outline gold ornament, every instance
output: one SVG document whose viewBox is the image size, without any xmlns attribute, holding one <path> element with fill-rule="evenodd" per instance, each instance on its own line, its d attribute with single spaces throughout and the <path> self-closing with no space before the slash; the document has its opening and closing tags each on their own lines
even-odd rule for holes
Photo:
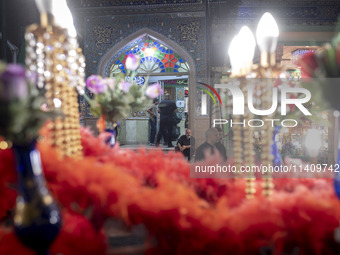
<svg viewBox="0 0 340 255">
<path fill-rule="evenodd" d="M 41 25 L 34 24 L 28 27 L 26 31 L 25 38 L 27 46 L 26 49 L 26 64 L 29 70 L 38 74 L 38 87 L 46 89 L 47 108 L 54 109 L 58 108 L 62 110 L 63 116 L 56 118 L 49 126 L 52 145 L 60 150 L 65 156 L 78 157 L 82 157 L 82 150 L 80 133 L 79 114 L 79 108 L 76 88 L 80 94 L 83 94 L 85 85 L 84 81 L 85 77 L 85 60 L 81 50 L 78 45 L 76 37 L 70 36 L 68 30 L 55 25 L 53 15 L 46 10 L 41 10 Z M 43 1 L 44 3 L 49 1 Z"/>
</svg>

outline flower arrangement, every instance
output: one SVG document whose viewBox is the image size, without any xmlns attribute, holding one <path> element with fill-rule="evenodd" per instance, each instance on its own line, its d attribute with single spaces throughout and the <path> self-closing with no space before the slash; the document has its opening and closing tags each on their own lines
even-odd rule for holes
<svg viewBox="0 0 340 255">
<path fill-rule="evenodd" d="M 45 99 L 42 90 L 37 88 L 35 83 L 36 75 L 33 73 L 26 71 L 22 66 L 14 64 L 6 64 L 0 61 L 0 136 L 16 144 L 25 144 L 37 138 L 39 129 L 43 126 L 46 120 L 56 115 L 56 112 L 48 111 L 42 108 Z"/>
<path fill-rule="evenodd" d="M 309 82 L 304 82 L 304 86 L 308 88 L 313 96 L 315 101 L 318 106 L 323 105 L 327 108 L 340 111 L 340 102 L 339 98 L 340 88 L 339 84 L 340 80 L 340 33 L 329 43 L 325 44 L 323 50 L 316 52 L 311 52 L 303 55 L 299 60 L 299 65 L 301 66 L 302 72 Z M 340 172 L 335 173 L 334 185 L 335 191 L 340 199 Z M 338 149 L 337 163 L 340 163 L 340 150 Z M 312 78 L 314 79 L 307 79 Z"/>
<path fill-rule="evenodd" d="M 340 78 L 340 51 L 339 47 L 340 41 L 340 34 L 334 38 L 331 43 L 326 43 L 321 51 L 309 52 L 301 56 L 298 62 L 302 69 L 303 77 L 312 77 L 335 78 Z"/>
<path fill-rule="evenodd" d="M 148 86 L 147 81 L 142 85 L 137 84 L 134 79 L 136 76 L 140 61 L 139 57 L 133 54 L 129 54 L 126 60 L 126 69 L 129 71 L 126 75 L 122 73 L 117 74 L 114 78 L 103 78 L 98 75 L 92 75 L 87 78 L 86 83 L 87 88 L 94 94 L 94 98 L 92 99 L 85 95 L 85 97 L 89 103 L 91 112 L 94 116 L 101 116 L 105 121 L 106 127 L 111 127 L 121 119 L 127 117 L 132 112 L 141 109 L 151 103 L 150 100 L 158 96 L 161 92 L 161 86 L 157 83 Z"/>
<path fill-rule="evenodd" d="M 340 92 L 339 80 L 340 76 L 340 33 L 329 43 L 325 44 L 322 50 L 313 52 L 306 53 L 299 59 L 298 63 L 301 68 L 303 78 L 305 78 L 304 86 L 311 91 L 314 101 L 318 103 L 319 106 L 328 104 L 328 108 L 340 110 L 340 101 L 338 96 Z"/>
</svg>

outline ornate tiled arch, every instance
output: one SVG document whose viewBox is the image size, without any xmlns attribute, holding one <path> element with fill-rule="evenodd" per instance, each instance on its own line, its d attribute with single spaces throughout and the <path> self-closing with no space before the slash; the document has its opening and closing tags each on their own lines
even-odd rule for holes
<svg viewBox="0 0 340 255">
<path fill-rule="evenodd" d="M 196 94 L 196 90 L 195 86 L 196 82 L 196 74 L 195 65 L 194 61 L 192 57 L 188 52 L 175 42 L 161 34 L 152 30 L 148 28 L 144 28 L 128 36 L 123 40 L 115 45 L 110 49 L 106 53 L 101 59 L 99 63 L 97 73 L 105 77 L 109 76 L 109 69 L 112 65 L 115 60 L 125 52 L 130 49 L 141 41 L 145 35 L 148 35 L 155 38 L 170 48 L 175 52 L 182 56 L 187 62 L 189 66 L 190 70 L 188 75 L 189 77 L 189 91 L 194 92 L 189 94 L 189 114 L 194 112 L 194 95 Z"/>
<path fill-rule="evenodd" d="M 132 47 L 142 41 L 144 36 L 147 35 L 151 36 L 162 42 L 165 46 L 166 45 L 174 51 L 185 58 L 189 65 L 190 69 L 189 78 L 191 73 L 194 78 L 195 74 L 195 64 L 190 54 L 189 54 L 179 45 L 175 42 L 171 40 L 163 35 L 148 28 L 144 28 L 128 36 L 123 40 L 115 45 L 110 49 L 106 53 L 101 59 L 98 66 L 98 73 L 104 76 L 108 76 L 110 67 L 117 58 Z"/>
</svg>

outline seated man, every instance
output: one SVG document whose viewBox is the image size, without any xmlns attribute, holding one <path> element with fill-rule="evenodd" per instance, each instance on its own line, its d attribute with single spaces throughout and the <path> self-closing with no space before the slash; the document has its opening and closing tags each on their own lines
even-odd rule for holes
<svg viewBox="0 0 340 255">
<path fill-rule="evenodd" d="M 208 154 L 212 155 L 216 152 L 220 153 L 220 152 L 216 146 L 216 144 L 219 140 L 219 137 L 218 132 L 216 128 L 211 128 L 207 130 L 205 134 L 206 138 L 206 141 L 198 147 L 196 152 L 195 161 L 205 160 L 205 155 Z"/>
<path fill-rule="evenodd" d="M 188 160 L 189 162 L 191 157 L 191 156 L 193 153 L 194 152 L 190 149 L 192 145 L 194 148 L 195 140 L 192 136 L 191 138 L 191 130 L 186 128 L 185 135 L 183 135 L 178 139 L 177 146 L 178 148 Z"/>
</svg>

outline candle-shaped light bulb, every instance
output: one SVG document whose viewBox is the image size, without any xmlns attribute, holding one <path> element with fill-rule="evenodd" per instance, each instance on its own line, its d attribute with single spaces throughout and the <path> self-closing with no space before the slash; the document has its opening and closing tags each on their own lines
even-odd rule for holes
<svg viewBox="0 0 340 255">
<path fill-rule="evenodd" d="M 35 0 L 36 5 L 40 13 L 51 13 L 52 11 L 52 1 L 50 0 Z"/>
<path fill-rule="evenodd" d="M 238 75 L 240 74 L 240 71 L 242 67 L 242 64 L 240 56 L 242 49 L 240 46 L 239 36 L 237 35 L 235 35 L 232 40 L 229 47 L 228 51 L 229 59 L 230 57 L 230 62 L 232 69 L 232 74 L 237 76 Z"/>
<path fill-rule="evenodd" d="M 74 26 L 72 14 L 67 4 L 66 0 L 53 0 L 52 7 L 52 16 L 53 14 L 55 24 L 60 27 L 68 30 L 68 34 L 72 37 L 76 37 L 77 35 L 76 30 Z"/>
<path fill-rule="evenodd" d="M 261 52 L 273 53 L 276 49 L 277 41 L 279 34 L 279 30 L 276 22 L 273 16 L 268 12 L 266 12 L 261 18 L 257 27 L 256 34 L 257 42 Z"/>
<path fill-rule="evenodd" d="M 243 26 L 240 31 L 238 35 L 239 41 L 239 47 L 243 50 L 240 50 L 240 56 L 242 68 L 249 70 L 252 64 L 253 59 L 254 55 L 255 49 L 256 44 L 254 36 L 249 27 L 245 26 Z"/>
<path fill-rule="evenodd" d="M 75 28 L 73 24 L 73 18 L 71 13 L 68 7 L 66 0 L 35 0 L 36 4 L 41 16 L 41 26 L 44 27 L 54 26 L 55 25 L 67 29 L 70 36 L 75 37 L 77 36 Z"/>
<path fill-rule="evenodd" d="M 40 14 L 40 18 L 41 26 L 44 27 L 48 27 L 53 25 L 54 23 L 52 12 L 52 0 L 35 0 L 35 2 Z"/>
</svg>

